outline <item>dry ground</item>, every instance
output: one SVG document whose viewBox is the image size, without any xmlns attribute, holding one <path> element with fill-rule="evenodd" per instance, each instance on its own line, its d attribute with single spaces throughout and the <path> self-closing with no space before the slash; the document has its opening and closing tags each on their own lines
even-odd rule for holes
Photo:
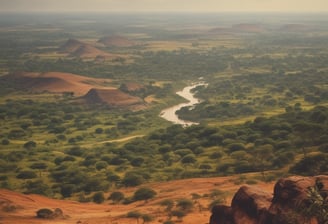
<svg viewBox="0 0 328 224">
<path fill-rule="evenodd" d="M 165 210 L 158 203 L 165 199 L 171 199 L 175 201 L 182 198 L 192 198 L 191 194 L 197 194 L 203 197 L 195 201 L 193 211 L 182 219 L 184 220 L 177 222 L 183 224 L 205 224 L 209 222 L 210 212 L 207 207 L 213 199 L 204 196 L 205 194 L 209 194 L 214 190 L 219 190 L 227 193 L 227 204 L 229 204 L 232 196 L 240 186 L 235 183 L 239 176 L 232 177 L 200 178 L 148 184 L 146 186 L 154 189 L 157 193 L 155 198 L 147 202 L 141 201 L 126 205 L 113 205 L 110 201 L 106 201 L 102 204 L 86 203 L 81 203 L 73 201 L 51 199 L 38 195 L 25 195 L 0 188 L 0 205 L 2 208 L 0 215 L 0 224 L 16 224 L 20 223 L 39 224 L 74 224 L 78 223 L 83 224 L 105 224 L 109 223 L 126 224 L 133 224 L 138 223 L 136 219 L 124 217 L 130 211 L 138 211 L 143 214 L 149 214 L 155 218 L 149 224 L 162 223 L 168 219 Z M 36 218 L 36 211 L 42 208 L 47 208 L 52 209 L 59 208 L 63 210 L 64 214 L 68 216 L 66 219 L 44 220 Z M 271 193 L 273 188 L 273 183 L 265 183 L 259 182 L 256 186 Z M 137 188 L 126 188 L 120 189 L 126 197 L 132 196 Z M 9 205 L 15 206 L 14 211 L 3 211 Z M 177 221 L 176 217 L 173 217 L 172 221 Z M 143 223 L 140 218 L 139 223 Z M 109 194 L 110 193 L 106 193 L 106 198 Z"/>
</svg>

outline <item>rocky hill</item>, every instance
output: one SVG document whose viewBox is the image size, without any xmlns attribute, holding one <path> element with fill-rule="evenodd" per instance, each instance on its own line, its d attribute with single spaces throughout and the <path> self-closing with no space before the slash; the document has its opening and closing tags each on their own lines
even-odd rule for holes
<svg viewBox="0 0 328 224">
<path fill-rule="evenodd" d="M 55 93 L 72 92 L 76 96 L 84 95 L 91 89 L 97 87 L 102 87 L 112 81 L 109 79 L 101 79 L 91 78 L 70 73 L 54 72 L 39 73 L 25 72 L 17 72 L 0 77 L 0 83 L 6 84 L 10 84 L 14 90 L 18 91 L 43 92 L 45 91 Z"/>
<path fill-rule="evenodd" d="M 66 43 L 62 45 L 59 49 L 60 52 L 68 53 L 71 56 L 83 58 L 94 58 L 99 57 L 110 58 L 114 58 L 114 55 L 111 54 L 101 50 L 91 45 L 75 39 L 69 39 Z"/>
</svg>

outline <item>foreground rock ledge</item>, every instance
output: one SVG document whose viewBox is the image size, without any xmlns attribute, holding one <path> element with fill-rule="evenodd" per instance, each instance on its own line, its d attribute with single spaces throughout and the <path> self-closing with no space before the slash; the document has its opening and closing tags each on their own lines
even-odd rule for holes
<svg viewBox="0 0 328 224">
<path fill-rule="evenodd" d="M 210 224 L 288 224 L 292 222 L 296 224 L 301 224 L 305 223 L 318 224 L 322 223 L 314 217 L 309 220 L 294 212 L 300 205 L 305 203 L 308 198 L 308 192 L 311 187 L 317 189 L 321 196 L 327 200 L 328 190 L 328 176 L 324 175 L 320 176 L 309 177 L 295 176 L 279 179 L 274 187 L 273 195 L 258 188 L 253 186 L 247 185 L 242 186 L 236 193 L 232 199 L 231 206 L 219 205 L 214 206 L 212 210 L 212 214 L 210 218 Z"/>
</svg>

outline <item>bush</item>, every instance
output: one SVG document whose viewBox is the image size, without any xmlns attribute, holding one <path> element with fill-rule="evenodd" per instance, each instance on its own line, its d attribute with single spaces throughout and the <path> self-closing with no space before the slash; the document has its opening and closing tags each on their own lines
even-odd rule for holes
<svg viewBox="0 0 328 224">
<path fill-rule="evenodd" d="M 144 183 L 145 180 L 144 179 L 141 175 L 133 173 L 127 173 L 123 179 L 122 182 L 123 185 L 127 187 L 132 186 L 130 187 L 134 186 L 137 186 L 143 183 Z"/>
<path fill-rule="evenodd" d="M 151 215 L 147 214 L 142 214 L 141 218 L 143 219 L 143 223 L 149 222 L 153 220 L 154 219 Z"/>
<path fill-rule="evenodd" d="M 304 158 L 300 161 L 290 168 L 290 172 L 293 173 L 300 175 L 310 175 L 310 176 L 314 175 L 318 175 L 324 173 L 328 171 L 328 155 L 324 153 L 321 153 L 321 154 L 310 156 Z"/>
<path fill-rule="evenodd" d="M 25 143 L 23 147 L 26 149 L 31 149 L 35 148 L 37 144 L 35 144 L 37 143 L 33 141 L 29 141 Z"/>
<path fill-rule="evenodd" d="M 16 177 L 16 178 L 21 179 L 32 179 L 37 177 L 38 176 L 34 173 L 36 172 L 30 171 L 21 171 Z"/>
<path fill-rule="evenodd" d="M 3 139 L 1 143 L 3 145 L 9 145 L 10 143 L 11 142 L 7 139 Z"/>
<path fill-rule="evenodd" d="M 136 218 L 137 220 L 143 215 L 138 211 L 131 211 L 127 213 L 127 218 Z"/>
<path fill-rule="evenodd" d="M 97 162 L 96 162 L 95 166 L 98 171 L 102 169 L 106 169 L 108 165 L 109 164 L 105 161 L 99 161 Z"/>
<path fill-rule="evenodd" d="M 76 188 L 74 184 L 62 184 L 61 189 L 60 187 L 60 191 L 62 195 L 64 198 L 68 197 L 72 197 L 70 196 L 75 192 Z"/>
<path fill-rule="evenodd" d="M 168 221 L 164 221 L 163 224 L 174 224 L 176 223 L 170 220 L 166 220 Z"/>
<path fill-rule="evenodd" d="M 177 201 L 177 205 L 175 205 L 183 211 L 190 211 L 193 207 L 193 201 L 189 199 L 181 199 Z"/>
<path fill-rule="evenodd" d="M 133 198 L 135 198 L 133 199 L 137 201 L 140 200 L 144 200 L 146 201 L 154 197 L 157 193 L 153 190 L 149 188 L 139 188 L 134 194 Z"/>
<path fill-rule="evenodd" d="M 108 198 L 108 199 L 114 201 L 112 202 L 117 203 L 123 200 L 124 198 L 124 194 L 122 192 L 116 191 L 114 192 L 112 192 Z"/>
<path fill-rule="evenodd" d="M 52 218 L 52 217 L 54 213 L 53 211 L 47 208 L 44 208 L 39 210 L 35 213 L 37 214 L 37 218 L 49 219 Z"/>
<path fill-rule="evenodd" d="M 104 202 L 105 200 L 104 193 L 102 192 L 96 192 L 93 196 L 93 202 L 98 203 L 96 204 L 100 204 Z"/>
</svg>

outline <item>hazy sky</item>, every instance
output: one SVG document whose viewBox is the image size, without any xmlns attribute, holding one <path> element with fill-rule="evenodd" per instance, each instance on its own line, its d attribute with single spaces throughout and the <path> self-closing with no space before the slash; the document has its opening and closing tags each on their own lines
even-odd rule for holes
<svg viewBox="0 0 328 224">
<path fill-rule="evenodd" d="M 117 11 L 140 12 L 147 11 L 156 12 L 160 11 L 181 12 L 185 11 L 206 12 L 233 11 L 291 11 L 295 12 L 314 11 L 328 12 L 328 0 L 0 0 L 0 11 L 81 11 Z"/>
</svg>

